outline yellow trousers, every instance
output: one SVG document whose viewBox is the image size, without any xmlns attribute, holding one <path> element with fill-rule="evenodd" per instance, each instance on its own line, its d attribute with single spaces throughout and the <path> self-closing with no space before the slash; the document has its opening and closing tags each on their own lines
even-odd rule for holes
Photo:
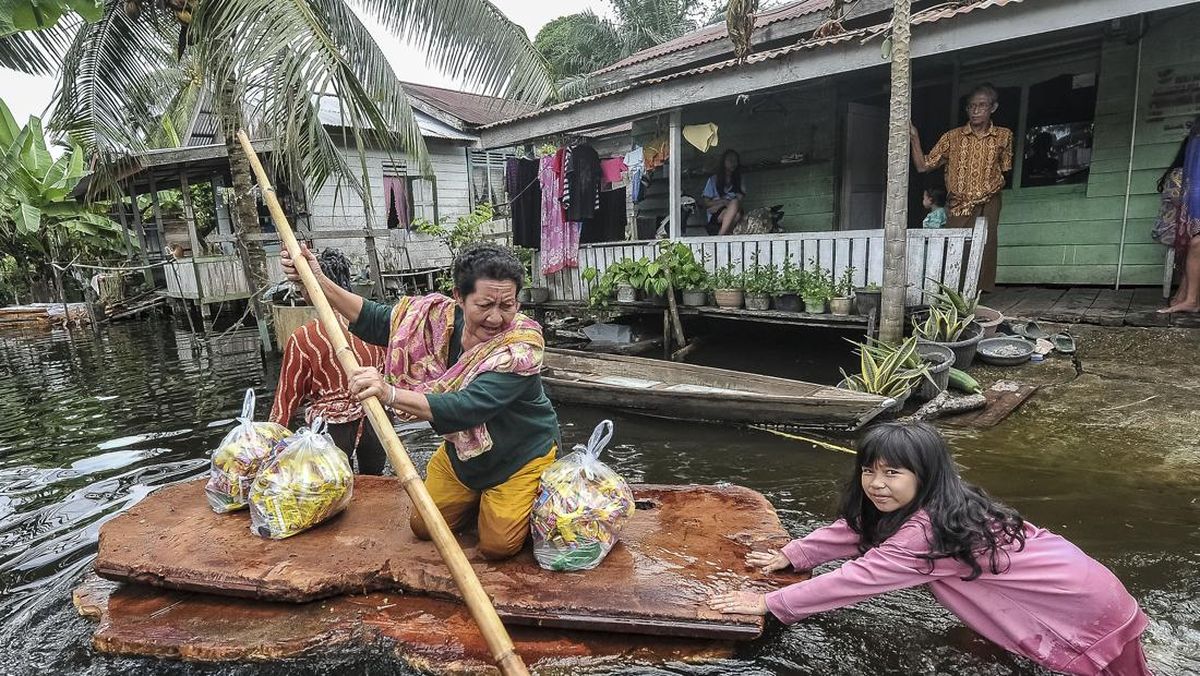
<svg viewBox="0 0 1200 676">
<path fill-rule="evenodd" d="M 520 551 L 529 533 L 529 518 L 539 487 L 540 475 L 555 460 L 556 448 L 552 448 L 548 453 L 529 462 L 503 483 L 480 492 L 463 485 L 456 477 L 444 443 L 429 460 L 425 484 L 433 501 L 452 530 L 461 529 L 478 510 L 479 551 L 483 557 L 494 560 L 511 557 Z M 426 540 L 431 538 L 423 519 L 414 510 L 409 521 L 413 532 L 419 539 Z"/>
</svg>

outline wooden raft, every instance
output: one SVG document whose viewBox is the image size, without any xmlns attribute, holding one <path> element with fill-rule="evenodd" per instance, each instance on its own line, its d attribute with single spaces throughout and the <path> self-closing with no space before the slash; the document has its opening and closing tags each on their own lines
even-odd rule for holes
<svg viewBox="0 0 1200 676">
<path fill-rule="evenodd" d="M 1038 386 L 1008 381 L 999 381 L 982 392 L 987 402 L 982 409 L 944 418 L 943 422 L 951 425 L 968 427 L 985 428 L 993 427 L 1005 419 L 1037 391 Z"/>
<path fill-rule="evenodd" d="M 744 566 L 744 555 L 753 547 L 782 546 L 788 538 L 769 502 L 761 494 L 742 487 L 638 485 L 634 491 L 639 506 L 616 547 L 596 570 L 570 573 L 543 571 L 534 561 L 530 547 L 509 561 L 487 562 L 476 554 L 473 534 L 459 538 L 482 583 L 505 622 L 561 628 L 686 637 L 749 640 L 762 634 L 763 617 L 721 615 L 706 607 L 712 593 L 738 589 L 769 590 L 802 579 L 794 575 L 765 576 Z M 458 591 L 432 543 L 416 540 L 408 525 L 410 502 L 394 478 L 356 476 L 353 500 L 345 512 L 315 529 L 282 541 L 265 540 L 250 533 L 246 511 L 218 516 L 206 506 L 202 480 L 163 488 L 101 527 L 95 571 L 105 578 L 187 591 L 272 601 L 303 602 L 346 594 L 393 590 L 458 600 Z"/>
<path fill-rule="evenodd" d="M 396 654 L 420 671 L 453 674 L 495 672 L 489 651 L 464 606 L 454 602 L 386 592 L 337 597 L 308 604 L 283 604 L 160 589 L 143 585 L 110 582 L 89 575 L 73 593 L 73 602 L 81 614 L 98 622 L 91 642 L 98 652 L 207 662 L 262 661 L 297 657 L 324 651 L 390 642 Z M 654 663 L 731 658 L 734 646 L 730 642 L 522 627 L 512 627 L 511 634 L 517 649 L 533 668 L 551 670 L 557 665 L 591 660 Z"/>
</svg>

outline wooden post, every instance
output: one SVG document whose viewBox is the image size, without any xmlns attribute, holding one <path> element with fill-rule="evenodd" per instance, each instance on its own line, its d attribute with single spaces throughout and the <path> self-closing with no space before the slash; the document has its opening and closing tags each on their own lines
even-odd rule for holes
<svg viewBox="0 0 1200 676">
<path fill-rule="evenodd" d="M 128 191 L 132 208 L 132 217 L 133 225 L 140 247 L 140 252 L 139 259 L 143 266 L 149 266 L 148 245 L 148 241 L 145 235 L 144 227 L 138 202 L 138 195 L 135 185 L 131 180 Z M 154 282 L 153 273 L 149 267 L 144 267 L 143 274 L 144 280 L 149 286 L 154 287 Z"/>
<path fill-rule="evenodd" d="M 369 222 L 365 239 L 366 249 L 366 253 L 370 270 L 370 278 L 374 283 L 372 296 L 376 298 L 383 298 L 383 280 L 373 231 Z"/>
<path fill-rule="evenodd" d="M 674 239 L 681 238 L 683 231 L 683 224 L 681 223 L 682 171 L 681 163 L 682 147 L 681 124 L 681 112 L 679 108 L 670 112 L 669 151 L 668 169 L 669 177 L 669 238 Z"/>
<path fill-rule="evenodd" d="M 881 307 L 880 341 L 898 344 L 903 340 L 907 279 L 906 249 L 907 241 L 907 198 L 910 155 L 911 91 L 910 38 L 911 0 L 895 0 L 892 24 L 892 42 L 891 95 L 889 119 L 888 168 L 884 227 L 885 251 Z"/>
<path fill-rule="evenodd" d="M 501 672 L 506 675 L 523 675 L 528 673 L 496 611 L 443 517 L 422 482 L 382 405 L 377 398 L 372 397 L 362 402 L 368 418 L 384 447 L 389 460 L 418 513 L 424 521 L 439 553 L 447 565 L 475 621 L 479 627 Z M 244 131 L 238 130 L 237 137 L 249 161 L 282 241 L 294 262 L 309 297 L 318 312 L 319 319 L 334 346 L 334 354 L 345 372 L 349 373 L 360 366 L 341 329 L 339 322 L 307 262 L 300 252 L 299 245 L 281 208 L 265 171 Z"/>
<path fill-rule="evenodd" d="M 191 265 L 196 285 L 196 304 L 200 308 L 202 317 L 206 316 L 206 306 L 204 302 L 204 296 L 203 285 L 197 259 L 201 253 L 201 246 L 196 228 L 193 206 L 190 193 L 190 185 L 186 173 L 181 173 L 179 177 L 180 181 L 181 202 L 188 231 L 191 250 Z"/>
</svg>

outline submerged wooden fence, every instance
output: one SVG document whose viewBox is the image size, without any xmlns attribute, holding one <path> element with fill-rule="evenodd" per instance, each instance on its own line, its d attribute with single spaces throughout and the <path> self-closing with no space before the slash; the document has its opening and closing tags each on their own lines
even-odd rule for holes
<svg viewBox="0 0 1200 676">
<path fill-rule="evenodd" d="M 758 262 L 782 267 L 785 261 L 808 268 L 815 264 L 839 278 L 847 267 L 854 267 L 854 285 L 882 284 L 884 248 L 883 229 L 873 230 L 786 233 L 766 235 L 683 238 L 710 273 L 732 264 L 735 271 L 743 272 Z M 972 296 L 976 292 L 986 232 L 986 222 L 980 217 L 973 229 L 909 229 L 907 255 L 908 306 L 923 303 L 923 291 L 936 289 L 933 279 Z M 607 243 L 581 246 L 579 253 L 579 266 L 546 276 L 540 273 L 540 261 L 535 260 L 535 282 L 550 289 L 553 301 L 586 302 L 592 285 L 581 276 L 584 269 L 595 268 L 601 275 L 607 267 L 620 260 L 658 257 L 657 241 Z"/>
</svg>

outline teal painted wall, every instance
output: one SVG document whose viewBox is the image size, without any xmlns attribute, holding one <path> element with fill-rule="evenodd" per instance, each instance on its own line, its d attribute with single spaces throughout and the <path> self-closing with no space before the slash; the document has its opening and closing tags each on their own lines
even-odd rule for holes
<svg viewBox="0 0 1200 676">
<path fill-rule="evenodd" d="M 998 281 L 1004 284 L 1116 284 L 1128 172 L 1138 48 L 1122 39 L 1107 40 L 1101 45 L 1092 166 L 1087 184 L 1006 190 L 1001 218 Z M 1169 164 L 1185 132 L 1183 124 L 1200 110 L 1200 54 L 1193 39 L 1200 26 L 1200 10 L 1156 15 L 1143 39 L 1141 78 L 1138 96 L 1138 117 L 1120 283 L 1124 285 L 1161 284 L 1165 248 L 1151 240 L 1150 233 L 1160 205 L 1155 185 L 1165 166 Z"/>
</svg>

